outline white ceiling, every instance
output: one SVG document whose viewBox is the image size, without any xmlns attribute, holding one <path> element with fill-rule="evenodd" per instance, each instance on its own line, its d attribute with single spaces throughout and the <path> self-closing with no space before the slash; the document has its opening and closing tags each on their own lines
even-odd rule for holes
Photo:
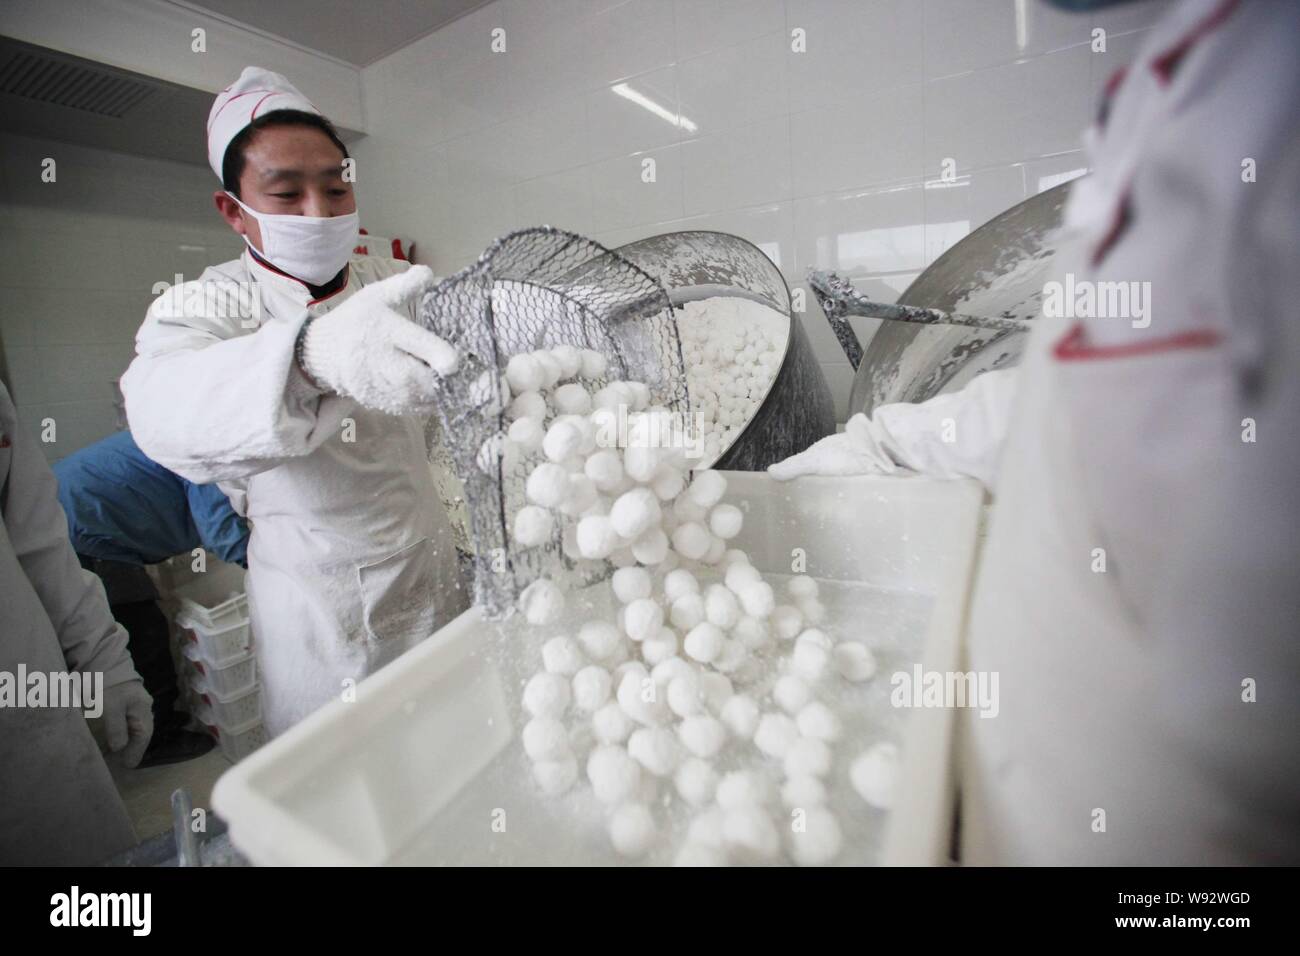
<svg viewBox="0 0 1300 956">
<path fill-rule="evenodd" d="M 368 65 L 485 4 L 490 0 L 273 0 L 182 0 L 182 4 L 202 10 L 360 67 Z"/>
</svg>

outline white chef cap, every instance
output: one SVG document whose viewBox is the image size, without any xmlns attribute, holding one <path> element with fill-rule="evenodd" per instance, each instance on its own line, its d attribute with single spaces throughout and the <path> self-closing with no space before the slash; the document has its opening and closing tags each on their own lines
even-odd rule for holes
<svg viewBox="0 0 1300 956">
<path fill-rule="evenodd" d="M 276 110 L 295 110 L 320 115 L 320 111 L 313 105 L 282 75 L 257 67 L 249 66 L 244 69 L 236 81 L 217 95 L 209 115 L 207 127 L 207 141 L 209 164 L 220 180 L 225 153 L 231 141 L 256 118 Z"/>
</svg>

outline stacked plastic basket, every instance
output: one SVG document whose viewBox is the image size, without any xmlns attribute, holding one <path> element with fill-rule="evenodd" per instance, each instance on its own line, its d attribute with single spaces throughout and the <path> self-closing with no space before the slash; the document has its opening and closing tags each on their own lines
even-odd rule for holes
<svg viewBox="0 0 1300 956">
<path fill-rule="evenodd" d="M 245 593 L 221 587 L 218 580 L 200 576 L 172 592 L 178 603 L 174 619 L 182 670 L 188 689 L 191 714 L 215 736 L 225 756 L 235 763 L 267 742 L 261 714 L 260 692 Z"/>
</svg>

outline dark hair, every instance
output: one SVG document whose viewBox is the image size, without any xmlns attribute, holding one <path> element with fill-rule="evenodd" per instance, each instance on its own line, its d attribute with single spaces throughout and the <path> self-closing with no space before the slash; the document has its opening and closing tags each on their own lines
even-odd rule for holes
<svg viewBox="0 0 1300 956">
<path fill-rule="evenodd" d="M 222 164 L 222 176 L 223 188 L 233 196 L 240 197 L 239 182 L 246 165 L 245 149 L 255 133 L 259 130 L 267 128 L 297 126 L 314 128 L 323 132 L 340 151 L 345 159 L 350 155 L 330 121 L 321 115 L 298 110 L 282 109 L 272 111 L 256 118 L 233 138 L 227 147 Z"/>
</svg>

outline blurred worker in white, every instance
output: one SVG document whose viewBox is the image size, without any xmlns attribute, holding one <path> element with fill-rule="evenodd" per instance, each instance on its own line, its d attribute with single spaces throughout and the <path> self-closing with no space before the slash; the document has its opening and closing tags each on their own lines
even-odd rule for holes
<svg viewBox="0 0 1300 956">
<path fill-rule="evenodd" d="M 1300 4 L 1188 0 L 1168 10 L 1126 72 L 1110 81 L 1098 121 L 1085 137 L 1093 173 L 1075 183 L 1065 213 L 1076 280 L 1150 282 L 1150 327 L 1120 318 L 1039 318 L 1027 344 L 996 476 L 997 497 L 970 616 L 968 667 L 1000 673 L 1001 715 L 988 720 L 962 713 L 962 861 L 974 864 L 1219 864 L 1300 862 L 1300 552 L 1295 539 L 1300 518 L 1300 134 Z M 938 448 L 924 411 L 921 434 L 900 433 L 885 411 L 889 446 Z M 963 396 L 975 396 L 976 432 L 988 416 L 976 383 L 946 400 L 961 434 Z"/>
<path fill-rule="evenodd" d="M 266 729 L 276 735 L 430 634 L 466 605 L 445 510 L 436 494 L 426 453 L 424 422 L 434 410 L 439 377 L 454 369 L 458 355 L 450 345 L 413 322 L 413 306 L 434 281 L 428 268 L 387 259 L 352 256 L 359 230 L 351 177 L 345 175 L 346 149 L 329 123 L 283 76 L 250 66 L 216 98 L 208 122 L 208 160 L 224 187 L 213 195 L 220 214 L 248 245 L 240 259 L 219 265 L 156 300 L 137 336 L 137 356 L 122 380 L 130 426 L 146 455 L 192 482 L 220 482 L 251 522 L 247 585 Z"/>
<path fill-rule="evenodd" d="M 96 742 L 98 735 L 128 768 L 139 764 L 153 732 L 152 701 L 133 665 L 126 633 L 112 616 L 102 584 L 93 573 L 83 570 L 71 545 L 55 479 L 38 446 L 18 427 L 16 409 L 4 384 L 0 383 L 0 678 L 8 689 L 0 694 L 0 865 L 92 865 L 132 847 L 136 841 L 127 813 Z M 52 686 L 52 674 L 102 675 L 103 699 L 66 707 L 67 700 L 26 698 L 34 673 Z"/>
</svg>

